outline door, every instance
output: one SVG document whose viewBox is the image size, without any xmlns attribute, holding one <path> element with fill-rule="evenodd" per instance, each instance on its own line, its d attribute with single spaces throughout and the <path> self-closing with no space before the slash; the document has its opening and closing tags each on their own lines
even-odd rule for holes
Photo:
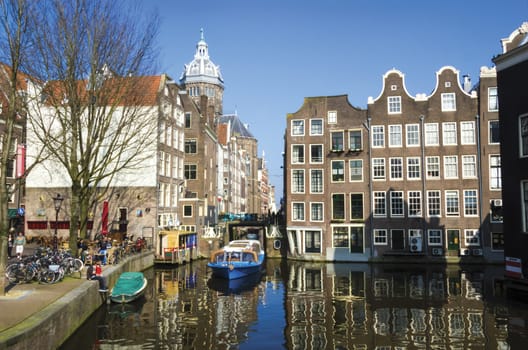
<svg viewBox="0 0 528 350">
<path fill-rule="evenodd" d="M 460 247 L 460 234 L 459 230 L 454 230 L 450 229 L 452 230 L 447 230 L 447 238 L 448 242 L 447 247 L 449 251 L 455 251 L 458 256 L 458 252 Z"/>
<path fill-rule="evenodd" d="M 404 230 L 398 229 L 394 229 L 396 230 L 391 230 L 391 237 L 392 249 L 395 250 L 401 250 L 405 249 L 404 232 Z"/>
</svg>

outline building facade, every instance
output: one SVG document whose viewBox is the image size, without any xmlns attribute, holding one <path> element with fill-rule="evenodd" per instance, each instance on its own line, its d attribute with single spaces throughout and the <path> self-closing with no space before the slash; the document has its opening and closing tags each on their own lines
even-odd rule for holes
<svg viewBox="0 0 528 350">
<path fill-rule="evenodd" d="M 528 59 L 528 22 L 525 22 L 506 38 L 502 39 L 502 53 L 494 58 L 497 72 L 498 96 L 500 103 L 499 116 L 502 165 L 504 221 L 505 237 L 505 274 L 513 287 L 528 290 L 528 254 L 526 250 L 528 243 L 528 91 L 527 87 Z"/>
<path fill-rule="evenodd" d="M 333 261 L 363 261 L 403 257 L 445 259 L 479 258 L 502 259 L 502 219 L 500 215 L 500 158 L 497 141 L 496 79 L 492 70 L 481 72 L 480 91 L 472 88 L 468 77 L 460 78 L 457 70 L 452 67 L 443 67 L 437 74 L 436 87 L 430 95 L 420 94 L 412 97 L 407 91 L 403 73 L 394 69 L 384 74 L 382 91 L 377 98 L 369 98 L 367 110 L 352 109 L 348 104 L 346 96 L 337 97 L 307 98 L 299 111 L 289 115 L 286 133 L 286 210 L 290 255 L 300 258 Z M 314 162 L 314 155 L 321 146 L 324 150 L 318 166 Z M 324 185 L 315 194 L 318 175 Z M 318 215 L 318 207 L 324 207 L 323 215 Z"/>
</svg>

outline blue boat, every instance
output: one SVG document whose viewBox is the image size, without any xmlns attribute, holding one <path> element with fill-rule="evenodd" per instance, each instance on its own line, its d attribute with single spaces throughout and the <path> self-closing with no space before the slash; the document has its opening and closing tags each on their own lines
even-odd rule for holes
<svg viewBox="0 0 528 350">
<path fill-rule="evenodd" d="M 128 303 L 139 298 L 139 297 L 143 296 L 147 285 L 147 280 L 142 272 L 123 272 L 119 277 L 116 283 L 112 289 L 110 295 L 110 301 L 117 303 Z"/>
<path fill-rule="evenodd" d="M 219 250 L 212 253 L 210 261 L 207 265 L 212 271 L 213 276 L 231 280 L 245 277 L 261 271 L 265 257 L 265 253 L 258 240 L 234 240 Z"/>
</svg>

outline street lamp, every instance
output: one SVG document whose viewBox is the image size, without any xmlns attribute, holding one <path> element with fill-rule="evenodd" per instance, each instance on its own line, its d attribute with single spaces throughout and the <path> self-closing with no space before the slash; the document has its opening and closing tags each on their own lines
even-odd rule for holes
<svg viewBox="0 0 528 350">
<path fill-rule="evenodd" d="M 60 211 L 62 202 L 63 202 L 64 198 L 58 193 L 57 193 L 56 197 L 52 197 L 56 214 L 55 221 L 55 229 L 54 233 L 53 246 L 54 250 L 57 250 L 58 240 L 57 236 L 58 222 L 58 215 Z"/>
</svg>

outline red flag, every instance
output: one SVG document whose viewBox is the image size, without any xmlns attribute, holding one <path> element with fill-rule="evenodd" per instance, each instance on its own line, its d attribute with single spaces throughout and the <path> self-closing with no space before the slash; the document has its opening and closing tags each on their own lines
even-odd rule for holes
<svg viewBox="0 0 528 350">
<path fill-rule="evenodd" d="M 22 178 L 25 172 L 25 156 L 26 150 L 24 145 L 23 144 L 19 144 L 17 145 L 16 166 L 16 174 L 17 178 Z"/>
<path fill-rule="evenodd" d="M 104 235 L 108 234 L 108 216 L 109 214 L 108 201 L 104 201 L 103 203 L 102 218 L 102 234 Z"/>
</svg>

